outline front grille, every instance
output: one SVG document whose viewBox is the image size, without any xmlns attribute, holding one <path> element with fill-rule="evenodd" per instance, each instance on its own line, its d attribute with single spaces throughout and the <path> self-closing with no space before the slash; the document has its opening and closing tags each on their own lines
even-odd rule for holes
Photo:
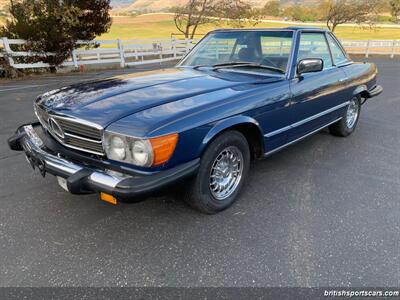
<svg viewBox="0 0 400 300">
<path fill-rule="evenodd" d="M 102 144 L 102 129 L 89 125 L 77 120 L 52 114 L 48 112 L 44 109 L 37 105 L 35 105 L 35 111 L 37 116 L 43 127 L 47 129 L 52 136 L 62 144 L 68 147 L 78 150 L 99 155 L 104 155 L 104 152 Z M 54 129 L 54 124 L 54 120 L 59 126 L 62 132 L 56 132 Z M 52 122 L 48 121 L 53 118 Z"/>
<path fill-rule="evenodd" d="M 74 122 L 72 122 L 63 118 L 55 117 L 56 120 L 66 133 L 69 133 L 98 141 L 102 141 L 102 133 L 99 129 L 78 123 Z"/>
<path fill-rule="evenodd" d="M 66 144 L 83 149 L 84 149 L 100 153 L 104 152 L 103 151 L 103 149 L 101 141 L 97 142 L 95 142 L 91 140 L 84 140 L 76 136 L 72 136 L 66 135 L 65 140 L 64 140 Z"/>
</svg>

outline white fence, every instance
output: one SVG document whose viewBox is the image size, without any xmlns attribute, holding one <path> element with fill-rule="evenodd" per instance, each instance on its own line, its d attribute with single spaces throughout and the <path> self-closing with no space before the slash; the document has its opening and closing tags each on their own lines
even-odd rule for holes
<svg viewBox="0 0 400 300">
<path fill-rule="evenodd" d="M 390 58 L 394 58 L 395 55 L 400 55 L 400 40 L 341 40 L 342 44 L 348 53 L 353 54 L 358 54 L 365 55 L 366 58 L 371 54 L 386 55 L 390 55 Z"/>
<path fill-rule="evenodd" d="M 61 66 L 69 66 L 77 68 L 82 65 L 103 64 L 117 63 L 122 67 L 153 63 L 165 62 L 182 58 L 194 45 L 197 41 L 195 40 L 171 38 L 162 38 L 160 39 L 146 39 L 124 40 L 98 40 L 90 42 L 81 41 L 77 43 L 81 46 L 72 52 L 71 57 L 64 62 Z M 21 62 L 21 58 L 36 56 L 41 56 L 36 53 L 15 50 L 18 46 L 27 43 L 23 40 L 0 38 L 0 57 L 6 57 L 11 67 L 18 69 L 50 67 L 44 62 L 32 63 Z M 89 48 L 86 46 L 94 46 Z"/>
<path fill-rule="evenodd" d="M 117 63 L 122 67 L 138 65 L 143 64 L 158 63 L 180 59 L 193 47 L 198 40 L 182 39 L 173 38 L 147 39 L 123 40 L 98 40 L 91 42 L 79 42 L 80 47 L 72 52 L 72 56 L 61 65 L 78 68 L 85 65 Z M 392 59 L 396 55 L 400 55 L 400 40 L 370 40 L 366 41 L 342 40 L 342 44 L 350 54 L 361 54 L 367 57 L 371 54 L 389 55 Z M 48 67 L 49 65 L 41 62 L 37 63 L 26 63 L 23 58 L 34 56 L 41 56 L 36 53 L 17 50 L 18 46 L 25 44 L 27 41 L 14 39 L 0 38 L 0 57 L 5 57 L 13 68 L 19 69 Z M 97 45 L 88 49 L 88 45 Z M 281 43 L 279 47 L 287 47 Z"/>
</svg>

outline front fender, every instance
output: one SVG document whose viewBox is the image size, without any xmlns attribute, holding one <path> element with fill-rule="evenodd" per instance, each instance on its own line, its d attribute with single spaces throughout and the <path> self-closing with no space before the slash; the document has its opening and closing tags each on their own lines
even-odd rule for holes
<svg viewBox="0 0 400 300">
<path fill-rule="evenodd" d="M 200 154 L 201 153 L 202 153 L 205 148 L 210 141 L 216 136 L 223 131 L 229 128 L 239 125 L 249 124 L 253 125 L 257 127 L 261 137 L 262 135 L 262 130 L 258 122 L 253 118 L 248 116 L 238 115 L 239 116 L 235 116 L 215 122 L 204 138 L 201 144 Z"/>
</svg>

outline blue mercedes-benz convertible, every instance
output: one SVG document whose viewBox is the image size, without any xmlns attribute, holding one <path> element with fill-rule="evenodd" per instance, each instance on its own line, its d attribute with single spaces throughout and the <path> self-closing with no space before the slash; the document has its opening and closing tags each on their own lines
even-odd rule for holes
<svg viewBox="0 0 400 300">
<path fill-rule="evenodd" d="M 49 92 L 38 97 L 33 104 L 39 122 L 21 126 L 8 142 L 11 149 L 24 152 L 32 167 L 37 168 L 43 176 L 47 173 L 55 175 L 62 187 L 73 194 L 100 193 L 102 199 L 116 204 L 118 200 L 137 200 L 158 190 L 185 179 L 183 198 L 193 207 L 204 213 L 215 213 L 227 208 L 236 200 L 247 179 L 251 161 L 261 159 L 328 126 L 331 134 L 346 137 L 356 129 L 362 104 L 368 99 L 382 93 L 382 88 L 376 83 L 377 69 L 373 63 L 356 63 L 351 60 L 339 42 L 330 31 L 312 28 L 287 28 L 283 29 L 219 30 L 208 33 L 175 68 L 116 77 L 104 80 L 74 85 Z"/>
</svg>

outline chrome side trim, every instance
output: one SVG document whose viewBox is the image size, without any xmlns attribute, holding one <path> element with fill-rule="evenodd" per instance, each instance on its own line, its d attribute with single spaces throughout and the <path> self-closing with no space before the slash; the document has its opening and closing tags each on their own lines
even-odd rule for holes
<svg viewBox="0 0 400 300">
<path fill-rule="evenodd" d="M 277 130 L 276 130 L 264 135 L 264 137 L 268 138 L 281 133 L 291 129 L 292 128 L 294 127 L 291 125 L 288 126 L 286 126 Z"/>
<path fill-rule="evenodd" d="M 295 143 L 300 141 L 305 138 L 316 133 L 320 131 L 326 127 L 335 123 L 341 120 L 343 118 L 341 117 L 327 124 L 322 126 L 315 130 L 307 134 L 292 141 L 279 147 L 272 150 L 268 152 L 264 153 L 264 157 L 268 156 L 274 153 Z"/>
<path fill-rule="evenodd" d="M 314 120 L 325 115 L 337 110 L 346 106 L 351 102 L 349 101 L 348 101 L 336 106 L 329 109 L 307 118 L 287 126 L 271 132 L 264 135 L 267 139 L 268 138 L 286 131 L 302 125 L 306 123 Z"/>
</svg>

